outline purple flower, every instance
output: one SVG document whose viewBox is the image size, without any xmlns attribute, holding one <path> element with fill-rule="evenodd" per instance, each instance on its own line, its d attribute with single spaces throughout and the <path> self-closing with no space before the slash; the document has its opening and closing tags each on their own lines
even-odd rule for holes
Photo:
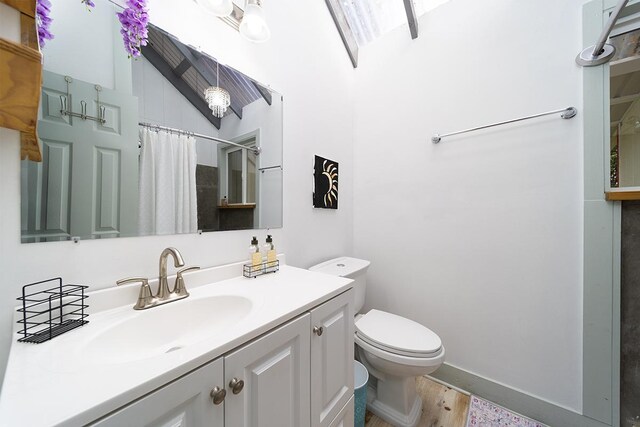
<svg viewBox="0 0 640 427">
<path fill-rule="evenodd" d="M 36 9 L 36 23 L 38 32 L 39 46 L 44 47 L 46 40 L 50 40 L 54 38 L 53 34 L 49 30 L 52 20 L 49 16 L 51 11 L 51 2 L 48 0 L 37 0 Z"/>
<path fill-rule="evenodd" d="M 147 46 L 147 34 L 148 15 L 146 5 L 146 0 L 126 0 L 127 8 L 121 12 L 116 14 L 121 22 L 122 28 L 120 32 L 122 34 L 125 47 L 130 56 L 139 57 L 141 53 L 141 46 Z"/>
<path fill-rule="evenodd" d="M 89 8 L 93 8 L 95 7 L 95 3 L 91 0 L 79 0 L 86 5 L 89 10 Z"/>
</svg>

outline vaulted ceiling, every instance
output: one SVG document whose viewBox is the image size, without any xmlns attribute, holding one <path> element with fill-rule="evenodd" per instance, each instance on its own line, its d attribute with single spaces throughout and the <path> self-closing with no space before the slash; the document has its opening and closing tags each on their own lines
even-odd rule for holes
<svg viewBox="0 0 640 427">
<path fill-rule="evenodd" d="M 371 41 L 381 35 L 381 29 L 375 14 L 371 5 L 371 0 L 325 0 L 327 6 L 333 19 L 354 68 L 357 68 L 358 62 L 358 53 L 359 47 Z M 418 38 L 418 23 L 414 5 L 414 0 L 403 0 L 412 39 Z"/>
<path fill-rule="evenodd" d="M 419 36 L 418 18 L 424 14 L 449 1 L 448 0 L 326 0 L 325 1 L 355 69 L 358 63 L 358 52 L 359 48 L 373 41 L 388 32 L 404 24 L 408 24 L 409 32 L 413 40 Z"/>
<path fill-rule="evenodd" d="M 219 130 L 221 126 L 221 119 L 214 116 L 209 108 L 204 96 L 205 89 L 211 86 L 219 86 L 230 93 L 231 104 L 224 116 L 235 114 L 238 118 L 242 119 L 244 107 L 262 97 L 270 106 L 272 101 L 271 93 L 268 89 L 239 72 L 222 64 L 217 64 L 216 60 L 182 43 L 170 35 L 159 29 L 149 25 L 148 45 L 142 48 L 143 56 L 160 71 L 167 80 Z"/>
</svg>

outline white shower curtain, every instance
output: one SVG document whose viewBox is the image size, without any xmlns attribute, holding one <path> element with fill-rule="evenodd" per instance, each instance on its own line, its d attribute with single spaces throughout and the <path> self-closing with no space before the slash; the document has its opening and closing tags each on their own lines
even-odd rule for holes
<svg viewBox="0 0 640 427">
<path fill-rule="evenodd" d="M 141 144 L 139 192 L 139 230 L 142 235 L 151 234 L 165 234 L 192 233 L 197 231 L 196 161 L 196 142 L 194 137 L 183 135 L 178 135 L 144 128 L 140 130 Z"/>
</svg>

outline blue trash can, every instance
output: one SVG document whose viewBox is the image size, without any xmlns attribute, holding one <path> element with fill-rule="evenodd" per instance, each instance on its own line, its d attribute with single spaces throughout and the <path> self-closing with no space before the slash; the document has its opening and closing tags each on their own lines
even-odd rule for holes
<svg viewBox="0 0 640 427">
<path fill-rule="evenodd" d="M 355 413 L 354 427 L 364 427 L 365 423 L 366 403 L 367 403 L 366 392 L 368 377 L 368 372 L 364 365 L 357 361 L 354 361 L 354 415 Z"/>
</svg>

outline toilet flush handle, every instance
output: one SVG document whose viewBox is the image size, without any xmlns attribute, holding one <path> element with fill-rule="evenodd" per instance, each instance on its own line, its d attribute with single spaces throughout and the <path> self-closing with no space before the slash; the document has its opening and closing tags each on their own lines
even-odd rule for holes
<svg viewBox="0 0 640 427">
<path fill-rule="evenodd" d="M 323 328 L 322 326 L 318 327 L 319 326 L 314 326 L 313 331 L 316 335 L 321 336 L 323 333 Z"/>
</svg>

